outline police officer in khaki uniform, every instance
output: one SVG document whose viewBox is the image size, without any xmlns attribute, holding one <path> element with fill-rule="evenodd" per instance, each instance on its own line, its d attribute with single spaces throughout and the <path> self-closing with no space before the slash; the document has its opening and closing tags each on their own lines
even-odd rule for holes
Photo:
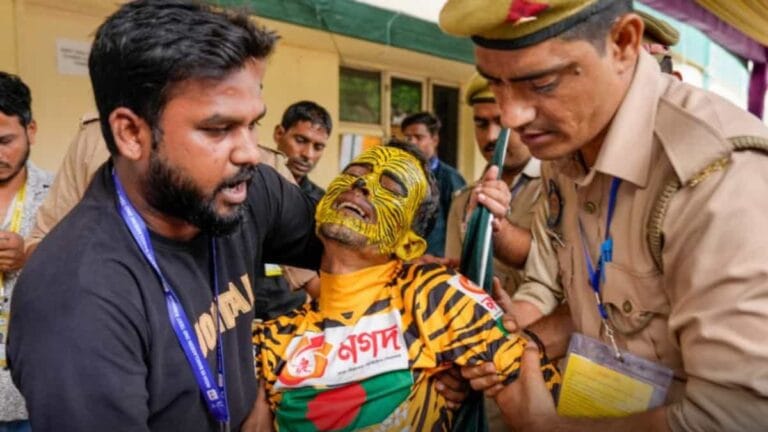
<svg viewBox="0 0 768 432">
<path fill-rule="evenodd" d="M 561 302 L 563 297 L 562 287 L 558 278 L 558 267 L 556 254 L 549 239 L 551 234 L 545 224 L 537 227 L 539 231 L 538 235 L 532 235 L 531 250 L 525 263 L 524 272 L 528 277 L 513 294 L 512 310 L 516 324 L 524 326 L 546 314 L 552 313 Z M 655 57 L 663 72 L 672 74 L 680 79 L 680 74 L 674 71 L 668 48 L 675 45 L 679 42 L 679 32 L 666 22 L 647 13 L 638 12 L 645 25 L 643 36 L 643 48 Z M 517 232 L 509 236 L 495 236 L 495 248 L 516 248 L 516 243 L 507 244 L 503 241 L 521 235 Z M 540 209 L 540 217 L 547 218 L 544 214 L 545 207 Z M 535 308 L 525 307 L 525 305 L 534 305 Z"/>
<path fill-rule="evenodd" d="M 505 215 L 507 220 L 516 226 L 526 230 L 530 230 L 533 214 L 533 206 L 540 194 L 541 189 L 540 168 L 540 161 L 532 157 L 527 147 L 520 142 L 516 135 L 512 134 L 509 141 L 507 154 L 501 174 L 501 178 L 510 195 L 509 211 Z M 476 142 L 483 157 L 489 162 L 493 156 L 496 142 L 501 131 L 500 116 L 501 112 L 490 89 L 487 80 L 476 74 L 469 83 L 466 92 L 465 101 L 473 110 L 474 129 Z M 467 213 L 471 193 L 476 188 L 472 185 L 462 189 L 454 195 L 448 217 L 446 236 L 446 257 L 460 259 L 463 241 L 466 229 Z M 494 274 L 500 279 L 502 286 L 507 293 L 514 294 L 523 279 L 522 270 L 506 264 L 498 259 L 494 261 Z"/>
<path fill-rule="evenodd" d="M 78 132 L 70 145 L 48 194 L 38 210 L 35 225 L 25 242 L 26 254 L 30 255 L 41 240 L 80 200 L 87 188 L 94 173 L 110 156 L 102 135 L 97 114 L 91 113 L 82 117 Z M 296 183 L 286 165 L 286 158 L 284 154 L 260 145 L 260 162 L 271 166 L 290 182 Z M 316 276 L 316 271 L 283 266 L 283 275 L 293 289 L 299 289 Z"/>
<path fill-rule="evenodd" d="M 513 226 L 506 228 L 522 227 L 525 231 L 517 230 L 507 235 L 494 235 L 494 244 L 497 257 L 494 262 L 494 274 L 499 277 L 505 292 L 513 296 L 508 304 L 516 325 L 526 325 L 544 315 L 552 312 L 561 301 L 563 296 L 558 277 L 556 253 L 548 240 L 546 226 L 537 236 L 530 236 L 531 222 L 535 213 L 534 200 L 541 195 L 533 185 L 540 185 L 540 169 L 537 159 L 531 158 L 531 163 L 525 166 L 524 174 L 528 174 L 533 181 L 527 185 L 527 192 L 514 196 L 511 188 L 509 194 L 499 194 L 500 209 L 506 209 L 506 214 L 497 214 L 497 218 L 506 218 Z M 487 80 L 476 74 L 468 85 L 466 103 L 473 107 L 476 139 L 486 160 L 490 160 L 492 153 L 487 143 L 484 148 L 480 143 L 496 142 L 500 131 L 500 111 Z M 656 58 L 663 72 L 670 73 L 680 78 L 679 73 L 674 72 L 668 48 L 679 43 L 679 32 L 666 22 L 647 13 L 638 12 L 645 25 L 643 36 L 643 48 Z M 447 243 L 453 252 L 448 257 L 459 257 L 465 225 L 454 222 L 465 220 L 471 209 L 470 194 L 466 193 L 453 198 L 460 204 L 452 205 Z M 505 251 L 519 249 L 526 241 L 519 241 L 520 237 L 531 237 L 529 254 L 523 270 L 517 270 L 521 265 L 519 261 L 511 260 L 518 265 L 507 264 L 498 258 L 507 259 Z M 472 187 L 476 193 L 484 192 L 488 195 L 490 188 L 482 188 L 490 182 L 480 180 Z M 530 158 L 530 151 L 512 134 L 510 144 L 512 149 L 523 148 Z M 508 189 L 508 179 L 502 187 Z M 527 274 L 527 280 L 521 279 Z"/>
<path fill-rule="evenodd" d="M 551 357 L 564 353 L 563 341 L 572 329 L 668 368 L 675 374 L 664 406 L 618 419 L 572 419 L 558 416 L 536 369 L 533 345 L 525 355 L 522 376 L 508 387 L 492 386 L 487 393 L 495 396 L 508 424 L 516 430 L 764 431 L 768 429 L 768 346 L 764 342 L 768 322 L 768 198 L 768 128 L 756 118 L 714 94 L 684 84 L 662 72 L 653 57 L 642 50 L 643 20 L 631 11 L 630 0 L 511 0 L 449 0 L 441 13 L 440 24 L 447 32 L 472 38 L 476 46 L 477 68 L 489 81 L 501 107 L 503 124 L 514 129 L 536 157 L 548 161 L 542 172 L 545 191 L 532 228 L 534 238 L 544 232 L 555 251 L 559 277 L 568 304 L 565 312 L 546 317 L 531 327 L 543 339 Z M 474 379 L 474 387 L 487 387 L 488 380 Z M 472 379 L 479 368 L 463 372 Z M 603 320 L 598 303 L 607 311 Z"/>
<path fill-rule="evenodd" d="M 530 231 L 533 215 L 533 207 L 541 192 L 540 161 L 532 157 L 527 147 L 521 143 L 515 134 L 511 134 L 508 144 L 506 157 L 501 172 L 501 180 L 509 191 L 510 199 L 509 211 L 505 215 L 507 221 L 523 230 Z M 487 80 L 475 74 L 469 83 L 465 95 L 465 103 L 473 109 L 473 115 L 475 140 L 482 155 L 489 164 L 494 153 L 496 143 L 502 128 L 500 121 L 501 112 L 490 89 Z M 476 189 L 473 185 L 464 188 L 454 194 L 448 216 L 446 228 L 446 257 L 459 260 L 461 254 L 469 213 L 470 196 Z M 523 280 L 523 271 L 494 258 L 493 268 L 494 274 L 499 280 L 502 288 L 510 295 L 515 293 Z M 504 431 L 505 427 L 500 413 L 495 405 L 490 403 L 485 406 L 491 432 Z M 542 291 L 540 295 L 545 296 L 550 292 L 550 287 L 538 285 L 530 289 Z"/>
</svg>

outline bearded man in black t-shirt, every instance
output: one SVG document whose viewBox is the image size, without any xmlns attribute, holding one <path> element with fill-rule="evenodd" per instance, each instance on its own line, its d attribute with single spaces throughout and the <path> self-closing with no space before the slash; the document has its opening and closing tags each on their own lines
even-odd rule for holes
<svg viewBox="0 0 768 432">
<path fill-rule="evenodd" d="M 14 296 L 9 351 L 14 381 L 26 398 L 34 431 L 193 431 L 238 430 L 256 401 L 256 387 L 250 341 L 255 299 L 252 284 L 255 271 L 268 262 L 316 268 L 322 248 L 315 237 L 312 205 L 296 186 L 287 183 L 269 167 L 259 167 L 255 128 L 266 110 L 261 92 L 266 57 L 271 53 L 276 35 L 254 25 L 246 16 L 183 1 L 147 0 L 126 3 L 99 28 L 90 54 L 89 67 L 103 134 L 112 157 L 96 174 L 81 203 L 46 237 L 28 263 Z"/>
</svg>

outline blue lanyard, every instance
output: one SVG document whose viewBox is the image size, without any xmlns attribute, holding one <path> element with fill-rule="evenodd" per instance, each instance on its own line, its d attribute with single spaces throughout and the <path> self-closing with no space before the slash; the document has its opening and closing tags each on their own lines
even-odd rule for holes
<svg viewBox="0 0 768 432">
<path fill-rule="evenodd" d="M 162 273 L 157 262 L 146 225 L 127 197 L 122 185 L 113 168 L 112 175 L 118 198 L 118 209 L 121 216 L 146 259 L 152 267 L 162 283 L 171 324 L 179 342 L 190 365 L 209 411 L 218 422 L 225 424 L 229 421 L 229 414 L 225 388 L 224 365 L 221 335 L 218 326 L 220 320 L 216 317 L 218 382 L 214 380 L 211 370 L 202 352 L 191 325 L 176 294 Z M 217 251 L 215 239 L 211 238 L 211 255 L 214 291 L 214 299 L 218 312 L 218 303 L 219 289 L 217 269 Z"/>
<path fill-rule="evenodd" d="M 515 184 L 510 190 L 511 194 L 511 200 L 515 199 L 517 195 L 522 189 L 528 181 L 528 177 L 526 175 L 522 174 L 518 180 Z"/>
<path fill-rule="evenodd" d="M 437 156 L 433 156 L 428 162 L 428 166 L 430 171 L 433 172 L 439 167 L 439 160 Z"/>
<path fill-rule="evenodd" d="M 600 247 L 600 252 L 596 268 L 593 264 L 587 245 L 585 232 L 580 219 L 579 224 L 581 232 L 582 243 L 586 260 L 589 279 L 590 284 L 596 296 L 598 310 L 602 319 L 607 322 L 608 316 L 605 306 L 602 301 L 601 292 L 601 283 L 605 281 L 604 272 L 604 264 L 612 261 L 613 245 L 613 241 L 610 232 L 610 228 L 615 207 L 617 195 L 621 180 L 617 178 L 613 178 L 610 188 L 608 208 L 605 234 L 605 238 Z"/>
</svg>

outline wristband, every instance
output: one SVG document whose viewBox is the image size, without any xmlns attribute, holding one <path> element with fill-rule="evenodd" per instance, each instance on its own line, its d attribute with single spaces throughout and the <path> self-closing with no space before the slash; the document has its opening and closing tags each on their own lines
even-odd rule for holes
<svg viewBox="0 0 768 432">
<path fill-rule="evenodd" d="M 549 361 L 547 356 L 545 347 L 543 343 L 539 337 L 532 331 L 526 328 L 521 331 L 530 339 L 530 340 L 534 342 L 545 360 Z"/>
</svg>

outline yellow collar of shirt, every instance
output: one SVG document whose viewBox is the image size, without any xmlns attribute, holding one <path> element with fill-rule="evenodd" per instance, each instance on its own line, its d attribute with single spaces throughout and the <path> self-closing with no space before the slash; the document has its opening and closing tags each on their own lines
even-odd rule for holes
<svg viewBox="0 0 768 432">
<path fill-rule="evenodd" d="M 402 264 L 401 260 L 393 260 L 381 265 L 373 266 L 354 272 L 345 274 L 333 274 L 320 271 L 320 296 L 318 305 L 321 313 L 326 316 L 333 316 L 341 314 L 347 319 L 353 320 L 351 314 L 356 317 L 360 316 L 378 300 L 383 297 L 385 291 L 390 289 L 389 284 L 394 279 Z"/>
</svg>

